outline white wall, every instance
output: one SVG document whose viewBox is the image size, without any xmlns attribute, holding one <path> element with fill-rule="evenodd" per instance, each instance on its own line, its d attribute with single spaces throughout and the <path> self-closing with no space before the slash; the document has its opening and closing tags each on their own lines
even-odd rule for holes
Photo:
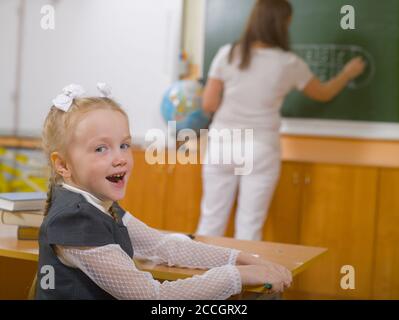
<svg viewBox="0 0 399 320">
<path fill-rule="evenodd" d="M 44 119 L 53 99 L 66 84 L 73 83 L 82 84 L 90 94 L 98 94 L 95 88 L 97 82 L 108 82 L 113 88 L 113 95 L 128 112 L 134 137 L 142 137 L 149 128 L 166 128 L 159 111 L 162 95 L 170 83 L 177 78 L 178 55 L 180 48 L 182 9 L 182 0 L 113 0 L 60 0 L 56 1 L 42 0 L 28 0 L 26 7 L 22 63 L 21 108 L 19 124 L 21 131 L 39 134 Z M 43 16 L 40 11 L 43 5 L 52 4 L 55 9 L 55 30 L 42 30 L 40 23 Z M 10 28 L 10 23 L 1 21 L 2 27 Z M 4 76 L 0 75 L 2 82 Z"/>
<path fill-rule="evenodd" d="M 0 134 L 4 132 L 9 132 L 13 129 L 14 105 L 13 95 L 15 91 L 15 70 L 17 58 L 17 30 L 18 18 L 17 14 L 18 6 L 18 1 L 12 0 L 1 0 L 0 3 L 0 70 Z"/>
</svg>

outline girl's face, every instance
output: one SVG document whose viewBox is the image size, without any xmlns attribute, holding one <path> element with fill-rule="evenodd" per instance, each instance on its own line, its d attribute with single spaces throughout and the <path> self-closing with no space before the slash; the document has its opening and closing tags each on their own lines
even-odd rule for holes
<svg viewBox="0 0 399 320">
<path fill-rule="evenodd" d="M 70 185 L 75 186 L 88 192 L 103 201 L 116 201 L 122 199 L 125 194 L 127 182 L 131 172 L 133 161 L 131 147 L 131 138 L 129 130 L 128 120 L 122 113 L 112 110 L 99 109 L 84 114 L 76 126 L 67 148 L 66 159 L 67 176 L 64 175 L 64 181 Z"/>
</svg>

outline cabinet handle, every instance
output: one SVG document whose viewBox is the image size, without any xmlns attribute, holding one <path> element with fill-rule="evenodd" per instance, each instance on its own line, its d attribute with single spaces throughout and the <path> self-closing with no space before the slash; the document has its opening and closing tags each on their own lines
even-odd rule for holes
<svg viewBox="0 0 399 320">
<path fill-rule="evenodd" d="M 296 172 L 292 174 L 292 181 L 293 185 L 298 185 L 299 183 L 299 179 L 300 181 L 299 177 L 299 173 L 297 172 Z"/>
</svg>

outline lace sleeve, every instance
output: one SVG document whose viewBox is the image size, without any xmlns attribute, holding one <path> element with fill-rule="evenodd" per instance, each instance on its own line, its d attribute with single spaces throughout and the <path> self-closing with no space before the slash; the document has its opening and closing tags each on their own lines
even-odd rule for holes
<svg viewBox="0 0 399 320">
<path fill-rule="evenodd" d="M 63 247 L 57 246 L 57 254 L 70 266 L 76 267 L 83 271 L 88 277 L 104 290 L 113 296 L 118 299 L 159 299 L 166 300 L 170 299 L 174 300 L 181 299 L 206 299 L 217 300 L 226 299 L 232 295 L 237 294 L 241 292 L 241 279 L 238 269 L 234 266 L 227 265 L 222 267 L 214 268 L 201 275 L 197 275 L 191 278 L 174 281 L 165 281 L 161 283 L 153 278 L 151 273 L 140 271 L 135 265 L 128 255 L 117 244 L 111 244 L 106 246 L 91 248 L 83 248 Z"/>
<path fill-rule="evenodd" d="M 205 269 L 226 265 L 235 265 L 237 257 L 240 251 L 233 249 L 226 248 L 205 244 L 187 239 L 180 239 L 161 232 L 148 226 L 127 212 L 124 218 L 124 224 L 126 225 L 134 249 L 135 257 L 147 259 L 159 264 L 167 264 L 170 266 L 175 266 Z"/>
</svg>

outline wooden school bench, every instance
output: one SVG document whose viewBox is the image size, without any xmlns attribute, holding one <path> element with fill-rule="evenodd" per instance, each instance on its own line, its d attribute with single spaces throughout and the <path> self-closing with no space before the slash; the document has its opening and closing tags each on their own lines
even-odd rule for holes
<svg viewBox="0 0 399 320">
<path fill-rule="evenodd" d="M 2 288 L 0 294 L 0 299 L 23 299 L 28 296 L 28 292 L 36 271 L 38 258 L 38 241 L 17 240 L 17 226 L 0 225 L 0 288 Z M 312 265 L 314 261 L 326 253 L 327 249 L 323 248 L 267 242 L 256 241 L 238 240 L 232 238 L 196 236 L 194 240 L 209 244 L 233 248 L 255 254 L 274 262 L 279 263 L 287 267 L 292 273 L 294 277 Z M 204 273 L 204 270 L 186 268 L 170 267 L 163 265 L 156 265 L 151 262 L 134 259 L 138 268 L 152 273 L 153 277 L 159 280 L 174 280 L 181 279 Z M 250 298 L 264 298 L 267 293 L 262 286 L 257 287 L 245 287 L 241 295 L 233 298 L 239 299 Z M 27 264 L 26 270 L 21 269 L 24 263 Z M 6 265 L 2 263 L 5 259 L 9 260 Z"/>
</svg>

